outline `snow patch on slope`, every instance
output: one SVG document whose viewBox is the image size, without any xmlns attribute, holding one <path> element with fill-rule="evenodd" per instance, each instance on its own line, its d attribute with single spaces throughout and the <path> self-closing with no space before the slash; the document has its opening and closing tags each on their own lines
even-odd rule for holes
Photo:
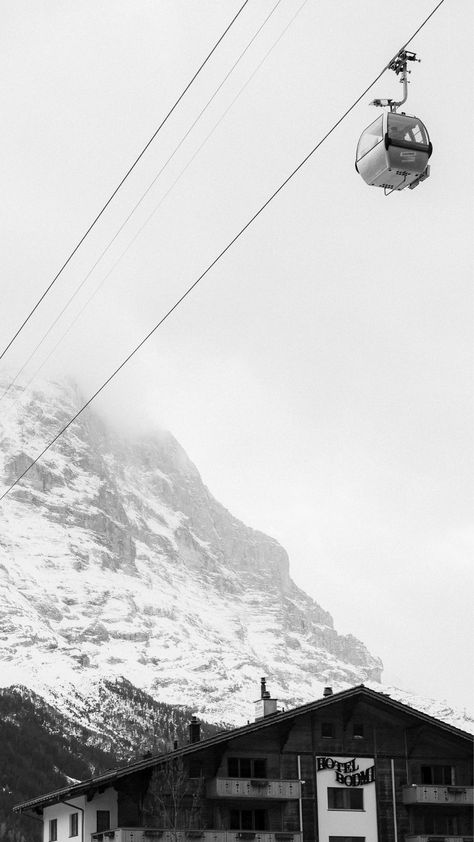
<svg viewBox="0 0 474 842">
<path fill-rule="evenodd" d="M 271 676 L 272 692 L 288 706 L 318 698 L 327 683 L 336 689 L 380 679 L 382 663 L 352 636 L 337 635 L 331 616 L 291 582 L 287 554 L 275 540 L 245 526 L 222 507 L 203 484 L 198 472 L 171 434 L 161 432 L 133 440 L 119 436 L 89 410 L 75 421 L 69 430 L 4 500 L 0 550 L 0 681 L 2 685 L 25 684 L 52 704 L 87 718 L 88 701 L 97 693 L 101 679 L 126 680 L 164 702 L 190 705 L 209 719 L 233 722 L 245 721 L 261 675 Z M 7 486 L 76 411 L 80 398 L 74 385 L 49 383 L 29 394 L 17 389 L 0 422 L 0 475 Z"/>
</svg>

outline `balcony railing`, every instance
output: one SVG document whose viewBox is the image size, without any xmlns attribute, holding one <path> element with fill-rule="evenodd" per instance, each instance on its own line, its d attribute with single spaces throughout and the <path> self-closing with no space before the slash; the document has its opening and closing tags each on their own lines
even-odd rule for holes
<svg viewBox="0 0 474 842">
<path fill-rule="evenodd" d="M 207 782 L 206 795 L 211 798 L 243 798 L 285 800 L 301 798 L 301 785 L 299 780 L 246 779 L 242 778 L 216 778 Z"/>
<path fill-rule="evenodd" d="M 91 842 L 302 842 L 302 832 L 243 831 L 209 830 L 174 830 L 154 828 L 134 827 L 121 827 L 99 833 L 91 834 Z"/>
<path fill-rule="evenodd" d="M 402 800 L 404 804 L 412 804 L 461 805 L 468 806 L 474 804 L 474 787 L 448 786 L 426 785 L 413 785 L 403 787 Z"/>
<path fill-rule="evenodd" d="M 406 842 L 474 842 L 474 837 L 471 835 L 450 835 L 452 834 L 444 835 L 429 834 L 425 835 L 406 835 L 404 838 Z"/>
</svg>

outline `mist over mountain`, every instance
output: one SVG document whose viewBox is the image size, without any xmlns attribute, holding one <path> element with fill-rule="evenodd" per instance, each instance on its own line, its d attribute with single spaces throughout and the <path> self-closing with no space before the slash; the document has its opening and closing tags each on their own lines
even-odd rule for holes
<svg viewBox="0 0 474 842">
<path fill-rule="evenodd" d="M 243 524 L 216 501 L 174 436 L 162 430 L 124 434 L 89 407 L 3 500 L 0 539 L 0 686 L 25 686 L 79 725 L 90 727 L 92 711 L 95 731 L 103 736 L 103 747 L 110 750 L 106 735 L 113 705 L 111 688 L 124 681 L 162 704 L 188 706 L 209 721 L 239 724 L 251 717 L 261 675 L 268 676 L 272 694 L 286 707 L 319 697 L 327 683 L 338 689 L 363 682 L 380 688 L 382 664 L 355 636 L 337 634 L 330 614 L 293 583 L 287 553 L 276 540 Z M 30 391 L 10 390 L 0 421 L 0 475 L 5 486 L 11 484 L 83 403 L 74 382 L 48 382 Z M 444 705 L 389 689 L 397 697 L 464 727 L 465 717 Z"/>
<path fill-rule="evenodd" d="M 39 841 L 39 824 L 11 813 L 12 804 L 127 761 L 145 751 L 163 751 L 187 739 L 187 724 L 193 712 L 203 717 L 203 736 L 253 717 L 252 702 L 259 693 L 260 676 L 268 676 L 270 690 L 285 707 L 321 697 L 324 684 L 339 689 L 362 682 L 467 730 L 474 730 L 474 720 L 442 703 L 381 686 L 382 662 L 352 635 L 337 634 L 331 615 L 292 582 L 286 551 L 272 538 L 243 524 L 212 497 L 195 467 L 172 435 L 159 429 L 146 432 L 124 431 L 88 408 L 2 502 L 0 538 L 0 756 L 0 837 L 15 842 Z M 4 487 L 10 485 L 81 406 L 83 400 L 74 382 L 49 382 L 31 391 L 12 389 L 4 403 L 0 424 L 0 474 Z"/>
<path fill-rule="evenodd" d="M 272 692 L 289 705 L 319 695 L 323 684 L 343 685 L 381 679 L 382 663 L 354 636 L 337 634 L 331 616 L 291 581 L 287 554 L 277 541 L 244 525 L 219 504 L 202 482 L 199 472 L 170 433 L 120 434 L 88 408 L 4 500 L 0 555 L 0 573 L 4 597 L 1 615 L 2 683 L 21 683 L 50 698 L 68 685 L 83 690 L 103 678 L 123 677 L 162 701 L 189 705 L 213 719 L 231 721 L 247 716 L 261 675 L 271 676 Z M 17 389 L 1 418 L 1 471 L 4 483 L 11 483 L 78 408 L 82 399 L 74 383 L 50 383 L 27 393 Z"/>
</svg>

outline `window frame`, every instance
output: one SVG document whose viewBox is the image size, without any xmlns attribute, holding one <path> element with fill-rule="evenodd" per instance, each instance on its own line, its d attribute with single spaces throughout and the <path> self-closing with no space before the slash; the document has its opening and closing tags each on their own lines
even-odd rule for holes
<svg viewBox="0 0 474 842">
<path fill-rule="evenodd" d="M 69 838 L 73 838 L 79 835 L 79 812 L 69 813 Z"/>
<path fill-rule="evenodd" d="M 111 814 L 110 809 L 106 810 L 96 810 L 96 833 L 102 833 L 110 829 L 110 820 Z M 99 828 L 99 814 L 103 816 L 106 814 L 108 815 L 108 820 L 107 827 L 103 827 Z"/>
<path fill-rule="evenodd" d="M 387 138 L 388 144 L 404 148 L 415 149 L 422 151 L 428 151 L 429 147 L 429 137 L 426 128 L 422 122 L 417 118 L 393 112 L 387 112 Z M 410 133 L 414 134 L 417 129 L 422 139 L 407 139 L 403 136 L 399 136 L 399 132 Z M 391 134 L 395 129 L 395 137 Z"/>
<path fill-rule="evenodd" d="M 455 768 L 449 764 L 435 764 L 422 764 L 420 767 L 420 777 L 422 785 L 431 786 L 455 786 Z M 444 780 L 437 781 L 436 779 L 438 771 L 441 771 L 440 777 Z M 449 777 L 449 782 L 443 778 Z M 450 773 L 446 776 L 447 769 Z M 429 775 L 425 774 L 429 769 Z M 428 777 L 432 780 L 424 780 Z"/>
<path fill-rule="evenodd" d="M 57 842 L 58 837 L 57 834 L 57 822 L 58 822 L 57 818 L 54 818 L 49 820 L 49 842 Z"/>
<path fill-rule="evenodd" d="M 268 780 L 267 759 L 266 757 L 252 757 L 230 756 L 227 759 L 227 777 L 234 779 L 251 779 Z M 231 762 L 237 764 L 237 774 L 231 774 Z M 242 764 L 249 764 L 248 773 L 242 774 Z M 263 764 L 264 775 L 260 774 L 255 764 Z"/>
<path fill-rule="evenodd" d="M 246 807 L 244 808 L 237 807 L 229 809 L 229 826 L 230 830 L 238 832 L 265 832 L 268 828 L 268 812 L 265 808 Z M 263 819 L 263 823 L 255 820 L 258 813 L 259 819 Z M 247 819 L 243 820 L 242 818 L 245 813 Z M 247 818 L 251 819 L 248 822 Z M 238 817 L 237 821 L 234 820 Z M 264 826 L 258 826 L 262 824 Z"/>
<path fill-rule="evenodd" d="M 329 835 L 329 842 L 366 842 L 366 836 L 340 835 Z"/>
<path fill-rule="evenodd" d="M 360 787 L 327 787 L 327 797 L 328 811 L 350 811 L 363 812 L 365 811 L 364 802 L 364 790 Z M 356 793 L 360 794 L 361 806 L 354 806 L 351 804 L 352 796 Z M 343 801 L 347 801 L 348 803 L 341 806 L 331 804 L 333 794 L 334 795 L 334 801 L 338 800 L 341 793 Z M 338 797 L 335 796 L 337 792 Z"/>
<path fill-rule="evenodd" d="M 356 151 L 356 162 L 358 162 L 382 142 L 384 138 L 383 125 L 383 119 L 384 115 L 383 114 L 378 117 L 370 124 L 366 128 L 359 139 Z M 367 143 L 365 145 L 361 143 L 363 139 L 369 138 L 367 137 L 373 137 L 377 139 L 369 147 Z M 369 131 L 374 128 L 378 129 L 377 133 Z"/>
</svg>

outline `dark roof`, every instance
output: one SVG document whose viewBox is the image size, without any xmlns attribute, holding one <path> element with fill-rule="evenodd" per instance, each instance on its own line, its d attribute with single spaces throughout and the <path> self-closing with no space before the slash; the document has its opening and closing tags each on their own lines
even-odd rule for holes
<svg viewBox="0 0 474 842">
<path fill-rule="evenodd" d="M 152 768 L 172 758 L 189 754 L 260 730 L 329 706 L 335 702 L 347 700 L 357 696 L 365 697 L 381 706 L 388 706 L 396 711 L 412 718 L 416 718 L 429 725 L 434 726 L 452 735 L 472 742 L 474 738 L 472 734 L 457 728 L 396 700 L 384 693 L 375 691 L 362 685 L 354 687 L 297 707 L 271 715 L 235 729 L 220 732 L 204 740 L 181 747 L 171 752 L 140 759 L 125 766 L 105 771 L 101 774 L 32 799 L 15 806 L 13 811 L 20 811 L 45 806 L 82 795 L 92 788 L 105 787 L 117 780 L 138 772 Z"/>
</svg>

